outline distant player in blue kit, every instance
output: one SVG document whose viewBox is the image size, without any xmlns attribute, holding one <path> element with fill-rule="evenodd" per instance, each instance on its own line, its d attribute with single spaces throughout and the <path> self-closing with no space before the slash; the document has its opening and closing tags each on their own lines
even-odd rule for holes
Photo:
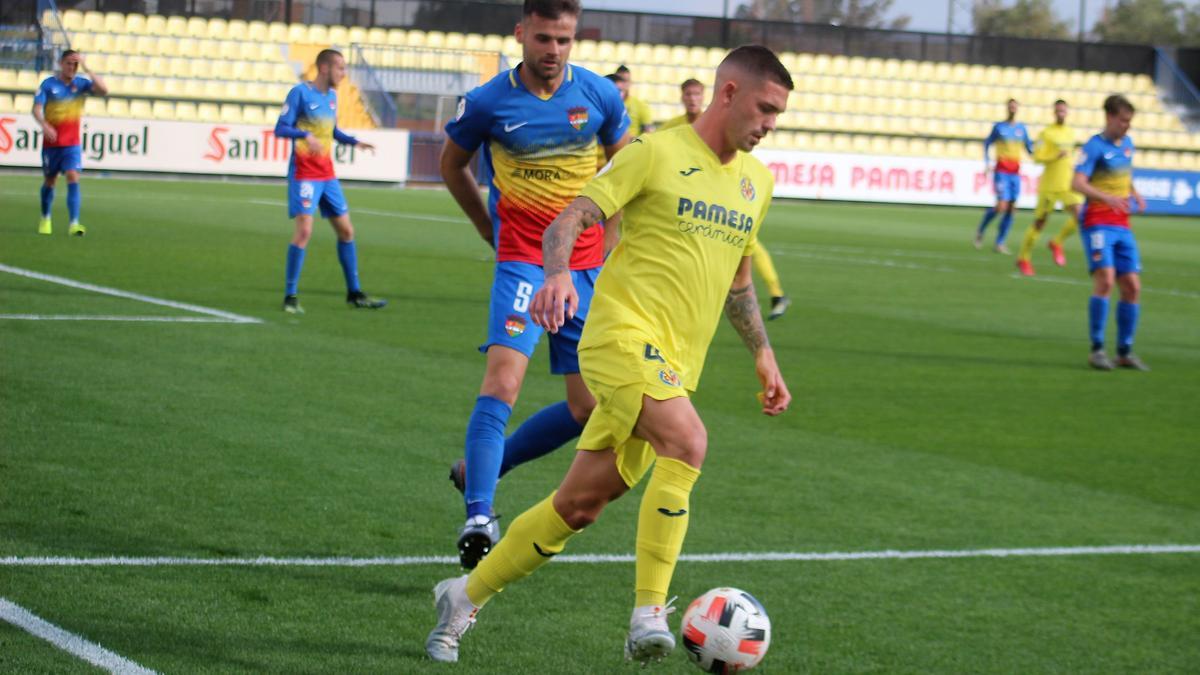
<svg viewBox="0 0 1200 675">
<path fill-rule="evenodd" d="M 449 190 L 484 240 L 497 251 L 486 342 L 480 349 L 487 354 L 486 372 L 466 430 L 465 459 L 455 463 L 450 476 L 465 497 L 467 520 L 457 536 L 461 565 L 473 569 L 498 541 L 500 533 L 492 506 L 498 476 L 517 465 L 543 455 L 578 436 L 596 404 L 579 375 L 577 347 L 590 296 L 604 258 L 604 226 L 594 225 L 581 235 L 569 265 L 581 298 L 578 313 L 549 341 L 551 373 L 564 375 L 567 398 L 532 415 L 506 440 L 505 432 L 533 352 L 543 332 L 530 318 L 529 307 L 535 291 L 543 284 L 542 232 L 596 173 L 597 143 L 610 158 L 625 144 L 628 118 L 616 87 L 598 75 L 567 63 L 581 10 L 578 0 L 526 0 L 514 35 L 523 48 L 523 62 L 465 95 L 455 118 L 446 125 L 447 138 L 441 160 L 441 172 Z M 482 147 L 484 168 L 490 176 L 488 203 L 486 207 L 468 167 L 474 153 Z"/>
<path fill-rule="evenodd" d="M 293 139 L 293 149 L 288 172 L 288 216 L 295 219 L 295 232 L 287 253 L 285 292 L 283 308 L 288 313 L 303 314 L 297 295 L 298 283 L 313 225 L 313 215 L 319 206 L 321 215 L 330 220 L 338 239 L 337 250 L 347 289 L 347 303 L 356 308 L 383 308 L 387 301 L 370 298 L 362 291 L 359 283 L 354 231 L 348 213 L 349 209 L 334 171 L 331 153 L 334 141 L 372 151 L 375 147 L 343 132 L 336 127 L 337 102 L 335 89 L 345 76 L 345 62 L 341 52 L 325 48 L 316 57 L 317 74 L 312 82 L 303 82 L 292 88 L 285 101 L 274 132 L 276 136 Z"/>
<path fill-rule="evenodd" d="M 1009 254 L 1005 243 L 1013 218 L 1013 211 L 1021 190 L 1020 175 L 1020 164 L 1022 147 L 1031 156 L 1034 152 L 1032 140 L 1024 124 L 1015 121 L 1019 106 L 1015 99 L 1009 99 L 1007 103 L 1008 116 L 1005 121 L 996 123 L 983 143 L 985 172 L 990 170 L 989 150 L 992 145 L 996 146 L 996 162 L 993 173 L 994 188 L 996 197 L 996 205 L 987 209 L 977 229 L 974 242 L 976 248 L 982 247 L 986 229 L 997 213 L 1002 214 L 994 246 L 995 253 Z"/>
<path fill-rule="evenodd" d="M 41 202 L 41 218 L 38 228 L 39 234 L 52 235 L 51 213 L 57 176 L 64 173 L 68 181 L 67 202 L 69 217 L 69 235 L 84 236 L 87 229 L 80 223 L 81 195 L 79 181 L 82 171 L 82 154 L 80 129 L 85 97 L 90 94 L 105 96 L 108 92 L 107 86 L 99 75 L 88 70 L 80 53 L 74 50 L 65 50 L 59 60 L 59 72 L 43 81 L 35 94 L 32 115 L 43 130 L 42 159 L 44 182 L 40 192 Z M 91 79 L 78 76 L 80 69 L 89 74 Z"/>
<path fill-rule="evenodd" d="M 1130 225 L 1131 197 L 1139 212 L 1145 211 L 1145 202 L 1135 189 L 1132 179 L 1133 141 L 1127 134 L 1135 109 L 1124 96 L 1113 94 L 1102 104 L 1107 118 L 1104 131 L 1094 136 L 1083 146 L 1080 163 L 1076 166 L 1072 189 L 1086 196 L 1081 225 L 1081 237 L 1094 285 L 1088 308 L 1091 351 L 1088 361 L 1095 370 L 1112 370 L 1114 366 L 1104 350 L 1104 341 L 1111 291 L 1115 280 L 1121 297 L 1117 307 L 1117 353 L 1116 366 L 1143 371 L 1150 369 L 1131 351 L 1140 314 L 1140 276 L 1141 266 L 1138 247 Z"/>
</svg>

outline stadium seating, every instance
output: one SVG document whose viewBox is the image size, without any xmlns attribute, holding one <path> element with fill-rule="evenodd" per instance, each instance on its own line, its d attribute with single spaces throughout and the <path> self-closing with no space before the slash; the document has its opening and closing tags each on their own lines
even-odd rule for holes
<svg viewBox="0 0 1200 675">
<path fill-rule="evenodd" d="M 981 140 L 1003 113 L 1008 97 L 1023 102 L 1021 116 L 1035 136 L 1050 115 L 1051 102 L 1062 97 L 1072 105 L 1072 124 L 1081 130 L 1096 129 L 1104 123 L 1100 103 L 1112 91 L 1124 92 L 1138 108 L 1135 136 L 1142 151 L 1138 164 L 1166 168 L 1200 167 L 1200 134 L 1189 132 L 1178 116 L 1161 104 L 1153 81 L 1145 75 L 975 65 L 805 53 L 783 53 L 780 58 L 795 76 L 797 86 L 777 133 L 767 138 L 768 147 L 799 149 L 979 158 Z M 108 77 L 112 94 L 104 104 L 106 114 L 231 122 L 270 123 L 287 90 L 311 64 L 315 50 L 331 45 L 356 45 L 363 60 L 376 67 L 492 74 L 498 62 L 481 54 L 500 54 L 510 65 L 522 57 L 514 37 L 434 31 L 295 24 L 66 10 L 60 18 L 74 45 L 86 53 L 90 64 Z M 572 61 L 602 74 L 626 64 L 634 73 L 634 93 L 649 103 L 656 119 L 666 119 L 680 113 L 678 84 L 689 77 L 711 85 L 714 68 L 725 55 L 724 49 L 607 41 L 581 40 L 574 46 Z M 339 123 L 348 128 L 374 125 L 355 88 L 340 93 Z M 16 99 L 33 89 L 44 74 L 0 70 L 0 91 Z M 101 103 L 89 104 L 89 113 L 98 110 Z"/>
</svg>

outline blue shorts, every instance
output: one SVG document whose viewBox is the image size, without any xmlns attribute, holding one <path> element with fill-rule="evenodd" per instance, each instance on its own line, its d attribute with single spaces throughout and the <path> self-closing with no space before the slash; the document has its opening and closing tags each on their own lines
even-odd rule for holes
<svg viewBox="0 0 1200 675">
<path fill-rule="evenodd" d="M 42 167 L 44 176 L 51 177 L 70 171 L 82 171 L 82 154 L 80 145 L 59 147 L 42 147 Z"/>
<path fill-rule="evenodd" d="M 1141 272 L 1140 255 L 1132 230 L 1126 227 L 1107 225 L 1098 225 L 1084 228 L 1080 234 L 1088 264 L 1089 274 L 1100 268 L 1114 268 L 1117 276 Z"/>
<path fill-rule="evenodd" d="M 321 217 L 329 218 L 346 214 L 349 209 L 337 179 L 322 181 L 288 178 L 288 204 L 289 218 L 294 218 L 299 215 L 312 215 L 319 204 Z"/>
<path fill-rule="evenodd" d="M 487 342 L 479 348 L 484 354 L 493 344 L 509 347 L 531 357 L 544 330 L 532 322 L 528 311 L 533 296 L 543 283 L 544 275 L 542 266 L 521 262 L 497 262 L 491 298 Z M 579 298 L 579 307 L 574 317 L 567 320 L 557 333 L 549 335 L 551 374 L 571 374 L 579 372 L 577 347 L 593 294 L 595 283 L 602 268 L 596 268 L 570 272 Z"/>
<path fill-rule="evenodd" d="M 1019 197 L 1021 190 L 1020 174 L 1015 174 L 994 172 L 994 190 L 996 195 L 997 201 L 1004 201 L 1015 202 Z"/>
</svg>

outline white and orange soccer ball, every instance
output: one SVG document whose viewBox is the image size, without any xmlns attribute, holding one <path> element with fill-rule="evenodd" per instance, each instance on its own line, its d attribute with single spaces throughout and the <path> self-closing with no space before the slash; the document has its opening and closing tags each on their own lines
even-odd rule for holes
<svg viewBox="0 0 1200 675">
<path fill-rule="evenodd" d="M 681 629 L 682 640 L 690 660 L 705 672 L 726 674 L 749 670 L 758 665 L 766 654 L 770 641 L 770 621 L 761 603 L 750 594 L 735 588 L 717 588 L 709 591 L 692 602 L 684 613 Z"/>
</svg>

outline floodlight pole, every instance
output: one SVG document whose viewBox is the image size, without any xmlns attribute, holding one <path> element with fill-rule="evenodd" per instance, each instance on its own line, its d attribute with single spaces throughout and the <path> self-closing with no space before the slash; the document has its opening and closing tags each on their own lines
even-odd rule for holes
<svg viewBox="0 0 1200 675">
<path fill-rule="evenodd" d="M 1079 42 L 1083 42 L 1085 33 L 1086 10 L 1087 6 L 1086 0 L 1080 0 L 1079 18 L 1078 39 Z"/>
</svg>

